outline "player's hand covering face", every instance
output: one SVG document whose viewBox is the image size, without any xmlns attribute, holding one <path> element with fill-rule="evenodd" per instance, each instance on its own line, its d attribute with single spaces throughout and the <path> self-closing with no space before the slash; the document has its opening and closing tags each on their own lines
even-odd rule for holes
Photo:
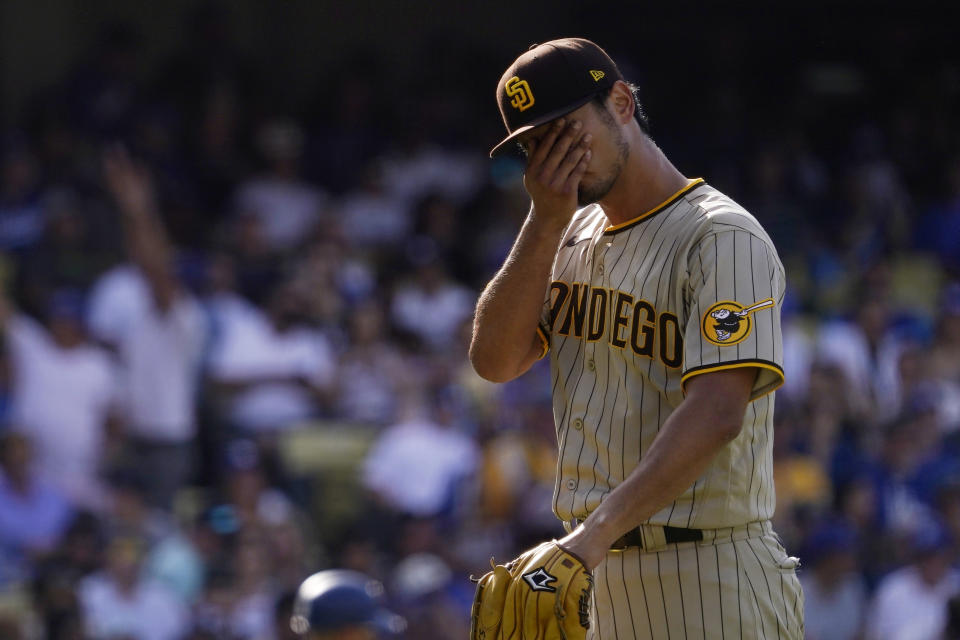
<svg viewBox="0 0 960 640">
<path fill-rule="evenodd" d="M 609 106 L 591 102 L 565 116 L 537 128 L 520 138 L 520 145 L 527 154 L 528 162 L 524 183 L 539 213 L 559 211 L 563 221 L 569 221 L 569 207 L 585 206 L 602 200 L 613 188 L 629 158 L 629 146 Z"/>
<path fill-rule="evenodd" d="M 528 153 L 528 162 L 524 177 L 524 184 L 533 201 L 536 213 L 556 219 L 559 223 L 566 224 L 577 207 L 579 186 L 592 156 L 590 148 L 592 134 L 585 132 L 582 120 L 575 117 L 578 111 L 570 116 L 563 117 L 536 129 L 520 143 Z"/>
</svg>

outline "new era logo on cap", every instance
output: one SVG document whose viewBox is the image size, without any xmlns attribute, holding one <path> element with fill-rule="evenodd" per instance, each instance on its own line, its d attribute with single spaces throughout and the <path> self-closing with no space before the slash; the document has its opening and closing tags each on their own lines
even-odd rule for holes
<svg viewBox="0 0 960 640">
<path fill-rule="evenodd" d="M 598 70 L 590 70 L 590 73 L 593 79 L 598 82 L 599 81 L 605 76 L 605 72 Z"/>
</svg>

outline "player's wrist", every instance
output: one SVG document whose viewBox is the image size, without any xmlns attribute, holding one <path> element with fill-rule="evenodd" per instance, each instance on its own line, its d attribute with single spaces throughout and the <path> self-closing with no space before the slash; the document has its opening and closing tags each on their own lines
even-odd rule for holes
<svg viewBox="0 0 960 640">
<path fill-rule="evenodd" d="M 619 536 L 615 534 L 615 530 L 599 522 L 595 523 L 588 519 L 567 536 L 558 541 L 561 547 L 580 559 L 587 569 L 592 571 L 604 558 L 611 545 Z"/>
<path fill-rule="evenodd" d="M 612 544 L 633 527 L 618 514 L 610 513 L 602 504 L 599 509 L 593 512 L 581 525 L 586 531 L 592 541 L 605 550 L 610 548 Z"/>
<path fill-rule="evenodd" d="M 537 235 L 544 239 L 555 239 L 559 240 L 559 236 L 565 231 L 571 220 L 575 209 L 566 210 L 561 208 L 538 207 L 535 203 L 531 208 L 528 218 L 528 222 Z"/>
</svg>

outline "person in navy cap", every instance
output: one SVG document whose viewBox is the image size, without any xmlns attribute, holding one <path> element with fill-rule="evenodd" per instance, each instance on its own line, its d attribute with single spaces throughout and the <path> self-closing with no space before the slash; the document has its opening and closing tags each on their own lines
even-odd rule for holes
<svg viewBox="0 0 960 640">
<path fill-rule="evenodd" d="M 383 607 L 380 602 L 383 594 L 383 587 L 379 582 L 359 572 L 340 569 L 332 569 L 316 573 L 304 580 L 297 592 L 290 624 L 294 632 L 305 636 L 310 640 L 372 640 L 383 635 L 394 635 L 404 631 L 406 624 L 404 619 Z"/>
</svg>

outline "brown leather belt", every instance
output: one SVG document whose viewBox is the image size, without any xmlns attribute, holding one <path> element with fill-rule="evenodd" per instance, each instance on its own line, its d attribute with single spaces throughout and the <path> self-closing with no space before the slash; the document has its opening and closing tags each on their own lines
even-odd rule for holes
<svg viewBox="0 0 960 640">
<path fill-rule="evenodd" d="M 666 544 L 700 541 L 704 539 L 702 530 L 663 526 L 663 530 Z M 643 537 L 640 528 L 638 527 L 629 531 L 614 542 L 611 546 L 611 550 L 622 550 L 634 546 L 643 548 Z"/>
</svg>

